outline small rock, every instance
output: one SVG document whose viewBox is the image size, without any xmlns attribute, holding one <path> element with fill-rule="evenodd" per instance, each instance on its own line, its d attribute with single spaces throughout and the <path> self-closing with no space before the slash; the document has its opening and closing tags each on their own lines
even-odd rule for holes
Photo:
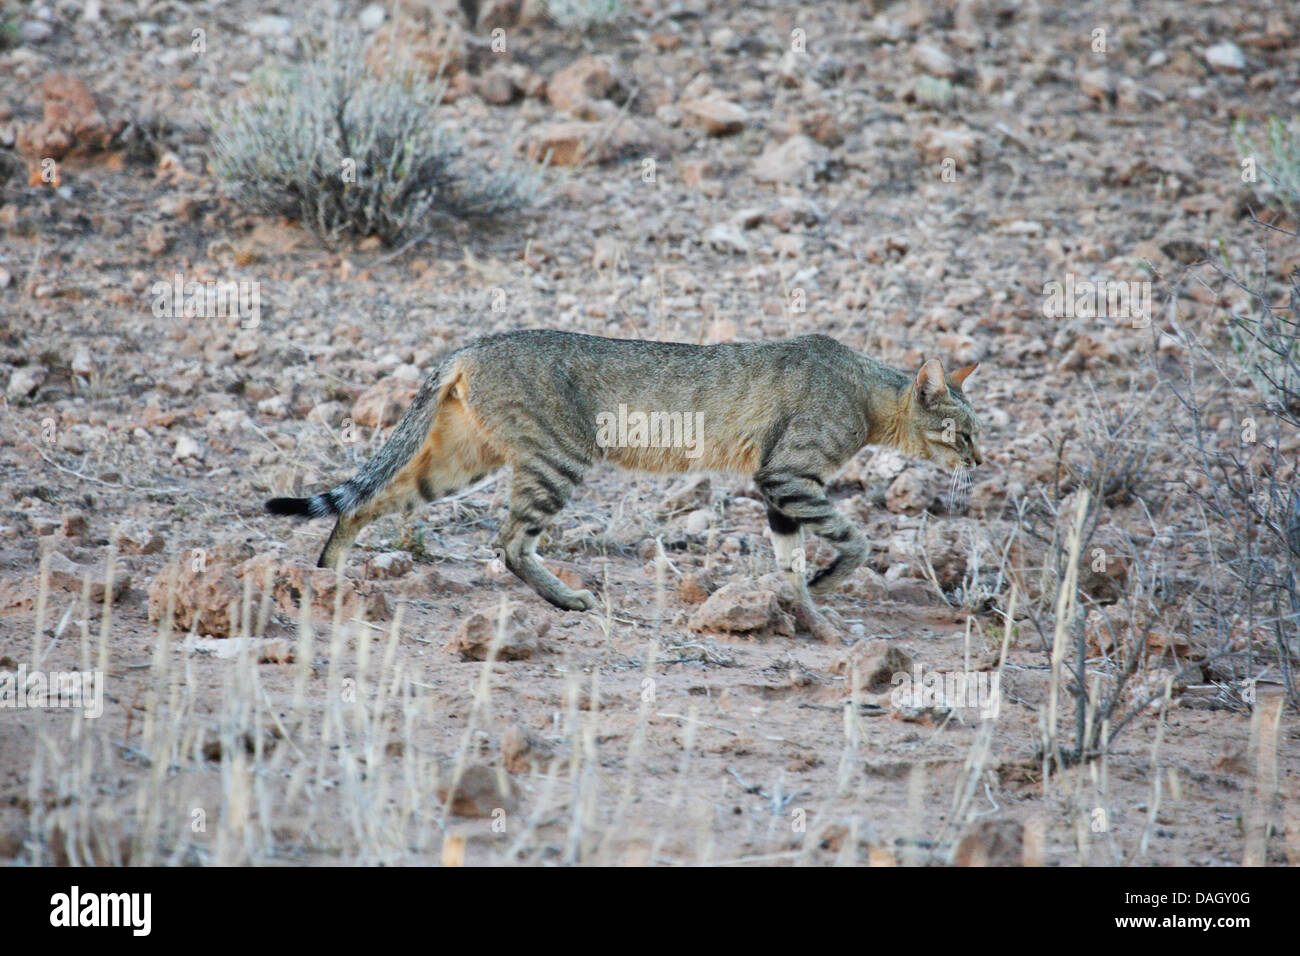
<svg viewBox="0 0 1300 956">
<path fill-rule="evenodd" d="M 812 200 L 806 197 L 794 195 L 780 197 L 778 208 L 770 213 L 767 217 L 772 224 L 782 231 L 790 231 L 793 225 L 814 226 L 824 221 L 825 215 L 819 206 Z"/>
<path fill-rule="evenodd" d="M 121 554 L 132 555 L 147 555 L 161 552 L 164 546 L 164 541 L 161 534 L 154 530 L 137 524 L 127 524 L 117 528 L 116 545 Z"/>
<path fill-rule="evenodd" d="M 124 117 L 106 118 L 86 84 L 77 78 L 62 73 L 50 73 L 40 82 L 43 101 L 43 120 L 20 127 L 16 141 L 18 150 L 27 160 L 29 168 L 29 185 L 37 186 L 45 183 L 41 163 L 45 158 L 61 159 L 74 151 L 92 152 L 108 148 L 127 125 Z M 57 174 L 49 184 L 57 188 L 60 184 Z"/>
<path fill-rule="evenodd" d="M 688 626 L 698 632 L 714 632 L 753 636 L 766 636 L 773 634 L 789 637 L 795 634 L 795 621 L 781 609 L 775 591 L 744 583 L 731 583 L 714 592 L 691 617 Z"/>
<path fill-rule="evenodd" d="M 34 394 L 47 377 L 46 368 L 39 366 L 22 366 L 12 371 L 6 390 L 6 396 L 11 401 L 17 401 L 28 398 Z"/>
<path fill-rule="evenodd" d="M 394 62 L 406 61 L 430 77 L 439 76 L 448 81 L 457 82 L 466 59 L 467 47 L 464 28 L 457 16 L 449 16 L 432 7 L 422 7 L 423 14 L 410 11 L 408 4 L 397 8 L 403 10 L 394 21 L 387 22 L 373 33 L 366 55 L 366 65 L 379 75 L 384 75 Z M 456 87 L 451 86 L 446 93 L 448 102 L 454 97 Z"/>
<path fill-rule="evenodd" d="M 200 637 L 195 639 L 192 646 L 195 651 L 211 655 L 219 660 L 232 660 L 238 658 L 246 649 L 256 663 L 291 663 L 295 660 L 293 650 L 289 641 L 283 638 L 222 638 Z"/>
<path fill-rule="evenodd" d="M 70 364 L 70 370 L 76 375 L 86 378 L 93 376 L 95 369 L 94 363 L 89 350 L 83 346 L 76 349 Z"/>
<path fill-rule="evenodd" d="M 477 79 L 475 85 L 476 90 L 484 101 L 494 105 L 507 105 L 519 98 L 520 91 L 510 76 L 504 70 L 494 69 L 486 72 Z"/>
<path fill-rule="evenodd" d="M 714 513 L 709 508 L 700 508 L 687 513 L 684 523 L 684 528 L 688 534 L 697 535 L 706 535 L 714 519 Z"/>
<path fill-rule="evenodd" d="M 90 599 L 92 603 L 103 603 L 106 591 L 105 584 L 106 569 L 77 563 L 58 551 L 52 551 L 48 559 L 48 580 L 52 586 L 77 592 L 82 590 L 86 577 L 90 578 Z M 117 567 L 113 576 L 111 600 L 116 603 L 129 591 L 131 579 L 129 574 Z"/>
<path fill-rule="evenodd" d="M 279 37 L 286 36 L 292 31 L 292 21 L 286 17 L 274 15 L 262 15 L 247 25 L 246 29 L 249 34 L 260 37 Z"/>
<path fill-rule="evenodd" d="M 541 639 L 550 628 L 550 620 L 543 620 L 540 624 L 532 620 L 522 607 L 514 606 L 507 613 L 504 624 L 504 634 L 497 649 L 496 659 L 505 661 L 527 659 L 542 651 Z M 498 637 L 498 630 L 501 624 L 499 608 L 489 607 L 474 613 L 459 627 L 448 648 L 464 660 L 486 660 L 489 650 Z"/>
<path fill-rule="evenodd" d="M 589 56 L 578 60 L 569 66 L 562 69 L 552 76 L 547 86 L 547 97 L 555 108 L 581 114 L 593 100 L 604 100 L 617 85 L 611 61 L 602 57 Z"/>
<path fill-rule="evenodd" d="M 1103 68 L 1086 71 L 1080 78 L 1080 88 L 1086 97 L 1106 105 L 1113 101 L 1115 94 L 1115 85 L 1109 71 Z"/>
<path fill-rule="evenodd" d="M 530 773 L 535 767 L 542 770 L 559 749 L 554 743 L 539 735 L 530 732 L 517 724 L 512 724 L 501 734 L 501 749 L 503 764 L 509 773 Z"/>
<path fill-rule="evenodd" d="M 925 161 L 935 163 L 948 159 L 954 159 L 959 166 L 966 166 L 976 161 L 979 154 L 978 140 L 974 134 L 966 130 L 930 128 L 917 137 L 914 144 Z"/>
<path fill-rule="evenodd" d="M 778 63 L 776 74 L 778 79 L 783 86 L 790 88 L 796 88 L 800 86 L 808 69 L 809 61 L 807 53 L 801 52 L 792 49 L 785 52 Z"/>
<path fill-rule="evenodd" d="M 796 135 L 778 145 L 769 146 L 753 164 L 752 173 L 757 182 L 776 184 L 780 183 L 801 184 L 815 176 L 828 162 L 830 154 L 828 149 L 805 135 Z"/>
<path fill-rule="evenodd" d="M 53 26 L 40 20 L 30 20 L 22 22 L 19 28 L 19 35 L 23 43 L 34 45 L 43 43 L 51 38 L 54 32 Z"/>
<path fill-rule="evenodd" d="M 736 31 L 728 27 L 722 27 L 712 32 L 709 37 L 709 44 L 713 49 L 726 52 L 733 52 L 739 49 L 742 41 Z"/>
<path fill-rule="evenodd" d="M 677 586 L 677 595 L 682 601 L 692 604 L 698 604 L 704 602 L 717 588 L 716 584 L 707 572 L 699 571 L 690 571 L 682 574 Z"/>
<path fill-rule="evenodd" d="M 1204 56 L 1208 65 L 1218 72 L 1240 73 L 1246 69 L 1246 61 L 1242 50 L 1235 44 L 1229 41 L 1225 41 L 1206 48 Z"/>
<path fill-rule="evenodd" d="M 704 234 L 703 241 L 717 251 L 726 253 L 741 254 L 748 252 L 752 247 L 749 241 L 738 227 L 731 223 L 718 223 L 712 227 Z"/>
<path fill-rule="evenodd" d="M 944 78 L 951 78 L 957 74 L 957 68 L 953 58 L 937 46 L 927 43 L 918 43 L 911 51 L 911 60 L 917 67 L 933 76 Z"/>
<path fill-rule="evenodd" d="M 886 595 L 888 600 L 908 604 L 920 606 L 935 606 L 943 603 L 943 598 L 929 582 L 917 578 L 903 577 L 888 582 Z"/>
<path fill-rule="evenodd" d="M 363 31 L 372 32 L 379 29 L 383 24 L 386 18 L 386 11 L 383 5 L 378 3 L 372 3 L 363 9 L 358 16 L 358 22 Z"/>
<path fill-rule="evenodd" d="M 71 539 L 82 540 L 87 536 L 89 529 L 88 521 L 85 515 L 79 512 L 70 512 L 63 515 L 61 530 L 63 535 Z"/>
<path fill-rule="evenodd" d="M 915 514 L 923 510 L 927 502 L 926 495 L 926 483 L 915 469 L 906 469 L 894 479 L 886 493 L 886 507 L 892 512 L 902 514 Z"/>
<path fill-rule="evenodd" d="M 182 461 L 187 460 L 201 461 L 203 457 L 203 452 L 198 442 L 187 434 L 182 433 L 176 440 L 172 456 L 173 461 Z"/>
<path fill-rule="evenodd" d="M 522 0 L 482 0 L 478 5 L 478 12 L 476 23 L 478 31 L 489 32 L 494 29 L 513 27 L 519 23 L 521 16 Z M 462 2 L 462 9 L 467 5 Z"/>
<path fill-rule="evenodd" d="M 545 124 L 530 131 L 523 141 L 522 145 L 527 157 L 532 160 L 560 167 L 572 167 L 581 165 L 587 160 L 592 143 L 596 143 L 599 132 L 599 124 L 578 121 Z"/>
<path fill-rule="evenodd" d="M 953 102 L 955 98 L 955 90 L 952 82 L 944 78 L 927 75 L 921 75 L 911 87 L 910 98 L 923 105 L 946 110 Z M 904 100 L 910 97 L 904 94 Z"/>
<path fill-rule="evenodd" d="M 395 424 L 418 392 L 419 383 L 403 376 L 393 375 L 379 382 L 362 392 L 353 404 L 351 416 L 355 423 L 368 428 L 385 427 Z"/>
<path fill-rule="evenodd" d="M 722 136 L 740 132 L 749 120 L 749 114 L 744 108 L 717 95 L 713 95 L 701 99 L 681 102 L 679 106 L 685 119 L 692 124 L 701 127 L 712 136 Z"/>
<path fill-rule="evenodd" d="M 289 412 L 287 400 L 284 395 L 275 395 L 257 402 L 257 409 L 259 413 L 273 418 L 286 418 Z"/>
<path fill-rule="evenodd" d="M 242 599 L 242 586 L 235 574 L 235 565 L 253 556 L 251 547 L 240 545 L 220 545 L 211 551 L 195 550 L 183 553 L 161 570 L 149 586 L 149 621 L 159 624 L 170 607 L 173 626 L 184 632 L 194 627 L 199 634 L 225 637 L 230 634 L 234 626 L 231 615 Z"/>
<path fill-rule="evenodd" d="M 402 577 L 409 573 L 414 565 L 413 559 L 409 553 L 401 551 L 388 551 L 372 557 L 365 563 L 365 576 L 369 579 L 390 579 Z"/>
<path fill-rule="evenodd" d="M 264 555 L 241 564 L 235 571 L 239 578 L 251 576 L 256 594 L 271 581 L 272 595 L 279 609 L 287 616 L 296 618 L 300 614 L 304 596 L 309 595 L 311 600 L 310 617 L 315 622 L 333 622 L 336 616 L 342 621 L 361 619 L 373 622 L 387 620 L 392 616 L 385 595 L 374 583 L 342 578 L 332 569 L 323 569 L 310 565 L 277 561 L 271 555 Z"/>
<path fill-rule="evenodd" d="M 858 676 L 860 690 L 879 693 L 892 688 L 894 674 L 910 675 L 914 664 L 914 657 L 895 644 L 881 639 L 859 640 L 838 656 L 831 666 L 832 673 L 849 677 L 855 670 Z"/>
</svg>

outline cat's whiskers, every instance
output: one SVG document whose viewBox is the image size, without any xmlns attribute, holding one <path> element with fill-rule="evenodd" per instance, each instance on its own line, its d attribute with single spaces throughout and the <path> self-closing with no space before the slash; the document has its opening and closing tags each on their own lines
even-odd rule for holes
<svg viewBox="0 0 1300 956">
<path fill-rule="evenodd" d="M 949 511 L 959 511 L 964 510 L 968 502 L 972 481 L 970 474 L 970 469 L 964 466 L 958 466 L 951 471 L 947 499 L 947 506 Z"/>
</svg>

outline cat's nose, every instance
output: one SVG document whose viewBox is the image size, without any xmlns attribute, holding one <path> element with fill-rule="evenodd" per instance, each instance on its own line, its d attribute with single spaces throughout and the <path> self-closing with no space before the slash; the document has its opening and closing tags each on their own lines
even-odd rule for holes
<svg viewBox="0 0 1300 956">
<path fill-rule="evenodd" d="M 976 465 L 982 465 L 984 460 L 980 452 L 977 447 L 972 446 L 972 457 Z"/>
</svg>

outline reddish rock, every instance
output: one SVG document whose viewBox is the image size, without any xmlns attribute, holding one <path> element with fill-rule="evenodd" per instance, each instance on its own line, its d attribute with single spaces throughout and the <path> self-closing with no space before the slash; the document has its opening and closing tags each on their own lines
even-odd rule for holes
<svg viewBox="0 0 1300 956">
<path fill-rule="evenodd" d="M 679 104 L 682 113 L 687 121 L 703 129 L 711 135 L 719 136 L 737 133 L 742 130 L 749 120 L 749 113 L 743 108 L 717 95 L 713 95 L 696 100 L 684 101 Z"/>
<path fill-rule="evenodd" d="M 694 631 L 755 636 L 769 636 L 773 634 L 790 637 L 796 632 L 793 618 L 782 610 L 774 591 L 747 583 L 733 582 L 714 592 L 690 618 L 689 627 Z"/>
<path fill-rule="evenodd" d="M 374 584 L 339 577 L 336 572 L 303 564 L 284 563 L 271 554 L 255 556 L 251 547 L 244 544 L 223 544 L 209 551 L 198 549 L 184 552 L 158 572 L 149 589 L 149 618 L 154 624 L 164 619 L 170 603 L 173 627 L 182 632 L 194 629 L 197 634 L 225 638 L 239 633 L 246 586 L 251 597 L 253 625 L 267 587 L 278 611 L 296 620 L 303 600 L 310 594 L 312 621 L 333 622 L 337 610 L 342 621 L 360 617 L 371 621 L 388 619 L 390 613 L 383 595 Z"/>
<path fill-rule="evenodd" d="M 879 693 L 890 689 L 895 674 L 911 674 L 914 658 L 896 644 L 880 639 L 860 640 L 838 656 L 832 665 L 831 672 L 849 678 L 856 670 L 859 690 Z"/>
<path fill-rule="evenodd" d="M 356 424 L 370 428 L 391 426 L 400 419 L 418 391 L 420 383 L 404 377 L 391 376 L 363 391 L 353 404 L 351 415 Z"/>
<path fill-rule="evenodd" d="M 535 621 L 521 606 L 513 606 L 507 612 L 504 622 L 504 633 L 496 653 L 496 660 L 518 660 L 531 658 L 542 650 L 541 640 L 550 627 L 550 620 Z M 498 630 L 502 625 L 500 606 L 489 606 L 472 614 L 459 627 L 449 646 L 449 650 L 460 655 L 462 660 L 485 660 L 492 645 L 498 638 Z"/>
<path fill-rule="evenodd" d="M 557 109 L 578 113 L 584 112 L 592 101 L 606 99 L 618 84 L 612 63 L 607 58 L 589 56 L 578 60 L 557 72 L 547 83 L 547 96 L 552 105 Z"/>
<path fill-rule="evenodd" d="M 393 65 L 412 67 L 431 77 L 439 76 L 450 81 L 465 67 L 466 41 L 463 27 L 454 19 L 437 10 L 427 9 L 421 14 L 404 13 L 375 32 L 367 49 L 366 58 L 367 67 L 381 76 Z"/>
<path fill-rule="evenodd" d="M 909 468 L 896 477 L 890 485 L 886 493 L 886 506 L 891 512 L 903 514 L 917 514 L 926 506 L 926 485 L 919 472 Z"/>
<path fill-rule="evenodd" d="M 42 176 L 42 161 L 49 159 L 59 161 L 72 154 L 83 155 L 108 149 L 126 126 L 126 119 L 106 118 L 83 80 L 60 73 L 48 74 L 41 84 L 44 112 L 42 121 L 20 127 L 17 137 L 17 147 L 28 163 L 30 185 L 40 185 L 45 181 Z M 54 178 L 48 185 L 59 186 L 57 167 Z"/>
<path fill-rule="evenodd" d="M 243 598 L 243 584 L 237 572 L 237 567 L 254 556 L 251 546 L 240 544 L 222 544 L 210 550 L 198 549 L 183 552 L 161 569 L 149 587 L 149 619 L 152 624 L 163 620 L 170 606 L 172 616 L 171 625 L 180 632 L 195 630 L 198 634 L 226 637 L 236 632 L 240 606 Z"/>
</svg>

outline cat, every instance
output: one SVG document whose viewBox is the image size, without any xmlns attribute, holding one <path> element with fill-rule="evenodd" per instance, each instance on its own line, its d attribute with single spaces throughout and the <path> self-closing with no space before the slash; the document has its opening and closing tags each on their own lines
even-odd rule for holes
<svg viewBox="0 0 1300 956">
<path fill-rule="evenodd" d="M 527 330 L 487 336 L 446 355 L 427 378 L 386 443 L 358 474 L 329 491 L 303 498 L 273 498 L 265 504 L 270 514 L 338 518 L 320 557 L 318 566 L 339 569 L 361 529 L 385 514 L 438 500 L 509 464 L 513 470 L 508 515 L 493 545 L 506 567 L 557 608 L 588 611 L 597 603 L 592 591 L 571 589 L 545 568 L 536 555 L 537 540 L 597 460 L 651 472 L 723 471 L 751 475 L 765 504 L 778 566 L 788 572 L 802 570 L 804 529 L 819 535 L 835 549 L 835 557 L 805 581 L 812 593 L 824 593 L 846 579 L 868 557 L 868 541 L 829 503 L 824 484 L 865 444 L 886 445 L 960 471 L 981 464 L 980 423 L 961 389 L 975 364 L 945 375 L 939 360 L 927 360 L 914 375 L 893 369 L 822 334 L 769 342 L 698 345 L 608 338 L 551 330 Z"/>
</svg>

